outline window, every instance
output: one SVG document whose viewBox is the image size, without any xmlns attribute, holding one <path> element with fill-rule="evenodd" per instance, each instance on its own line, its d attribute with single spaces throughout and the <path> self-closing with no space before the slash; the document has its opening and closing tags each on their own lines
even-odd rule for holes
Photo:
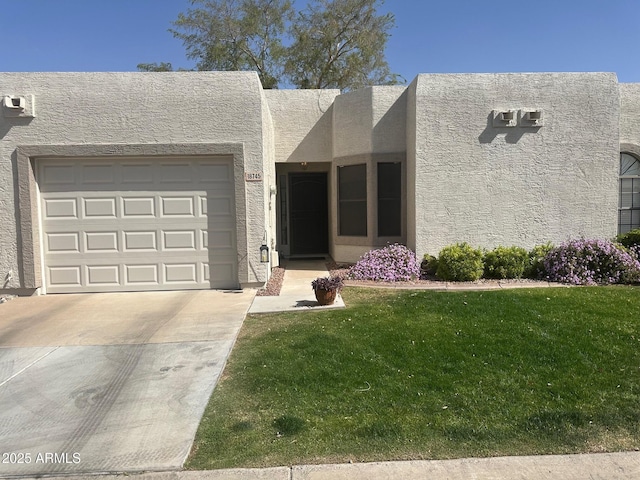
<svg viewBox="0 0 640 480">
<path fill-rule="evenodd" d="M 619 207 L 619 222 L 618 233 L 625 233 L 636 228 L 640 228 L 640 160 L 633 156 L 627 153 L 621 153 L 620 158 L 620 184 Z"/>
<path fill-rule="evenodd" d="M 339 214 L 339 235 L 346 236 L 367 236 L 367 199 L 366 176 L 366 165 L 355 165 L 338 167 L 338 192 Z"/>
<path fill-rule="evenodd" d="M 378 236 L 401 236 L 401 163 L 381 163 L 377 163 L 377 183 L 378 219 Z"/>
</svg>

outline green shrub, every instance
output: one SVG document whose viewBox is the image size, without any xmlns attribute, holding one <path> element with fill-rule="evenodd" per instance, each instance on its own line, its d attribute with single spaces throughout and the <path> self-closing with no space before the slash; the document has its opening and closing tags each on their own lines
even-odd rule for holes
<svg viewBox="0 0 640 480">
<path fill-rule="evenodd" d="M 527 278 L 536 279 L 544 278 L 547 274 L 543 260 L 548 253 L 555 247 L 550 241 L 545 244 L 536 245 L 528 254 L 527 264 L 525 268 L 524 276 Z"/>
<path fill-rule="evenodd" d="M 616 238 L 616 242 L 622 245 L 627 248 L 635 247 L 636 246 L 640 246 L 640 229 L 635 229 L 630 231 L 623 234 L 619 234 Z"/>
<path fill-rule="evenodd" d="M 423 278 L 427 276 L 431 276 L 436 275 L 437 270 L 438 266 L 438 259 L 434 256 L 429 254 L 425 254 L 421 263 L 421 277 Z"/>
<path fill-rule="evenodd" d="M 474 281 L 480 279 L 483 273 L 483 252 L 479 249 L 475 249 L 465 242 L 444 247 L 440 252 L 437 261 L 437 276 L 446 281 Z"/>
<path fill-rule="evenodd" d="M 499 246 L 494 249 L 485 253 L 484 258 L 484 275 L 486 278 L 499 279 L 509 279 L 522 278 L 528 258 L 528 253 L 525 249 L 515 246 L 507 247 Z"/>
</svg>

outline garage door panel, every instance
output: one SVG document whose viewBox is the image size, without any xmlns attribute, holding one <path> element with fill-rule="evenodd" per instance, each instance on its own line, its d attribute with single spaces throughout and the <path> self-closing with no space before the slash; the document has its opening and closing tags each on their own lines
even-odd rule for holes
<svg viewBox="0 0 640 480">
<path fill-rule="evenodd" d="M 149 162 L 150 163 L 139 163 L 123 164 L 121 168 L 121 182 L 124 184 L 141 185 L 139 184 L 152 185 L 154 182 L 154 173 L 153 164 Z"/>
<path fill-rule="evenodd" d="M 82 287 L 81 274 L 81 265 L 74 265 L 76 266 L 54 267 L 48 267 L 47 272 L 48 285 L 52 287 L 69 287 L 78 288 Z"/>
<path fill-rule="evenodd" d="M 141 217 L 155 218 L 156 210 L 154 197 L 132 197 L 122 196 L 122 218 Z"/>
<path fill-rule="evenodd" d="M 194 197 L 162 197 L 160 202 L 161 208 L 161 216 L 169 216 L 194 217 Z"/>
<path fill-rule="evenodd" d="M 118 238 L 118 231 L 112 231 L 110 232 L 85 232 L 85 252 L 89 254 L 92 253 L 117 252 L 119 251 Z"/>
<path fill-rule="evenodd" d="M 194 251 L 197 249 L 196 242 L 196 232 L 192 230 L 190 231 L 163 231 L 163 249 L 168 250 L 189 250 Z"/>
<path fill-rule="evenodd" d="M 102 163 L 97 164 L 88 164 L 82 165 L 81 172 L 81 182 L 85 185 L 110 185 L 114 183 L 115 177 L 115 165 L 111 163 L 106 164 Z"/>
<path fill-rule="evenodd" d="M 209 197 L 204 204 L 204 215 L 211 215 L 220 216 L 227 215 L 231 216 L 233 212 L 233 206 L 232 199 L 228 197 Z"/>
<path fill-rule="evenodd" d="M 216 263 L 213 268 L 208 267 L 208 276 L 207 280 L 214 284 L 222 282 L 233 272 L 235 267 L 230 261 L 226 263 Z"/>
<path fill-rule="evenodd" d="M 80 249 L 79 234 L 74 232 L 67 232 L 63 233 L 46 233 L 45 251 L 48 253 L 79 253 Z"/>
<path fill-rule="evenodd" d="M 75 184 L 74 163 L 68 163 L 66 164 L 44 165 L 41 170 L 41 173 L 39 181 L 41 187 L 65 185 L 71 185 Z"/>
<path fill-rule="evenodd" d="M 127 285 L 158 285 L 159 283 L 158 265 L 153 264 L 151 265 L 125 265 L 125 276 L 126 274 L 125 283 Z"/>
<path fill-rule="evenodd" d="M 181 264 L 164 264 L 165 283 L 191 283 L 195 284 L 197 281 L 196 271 L 197 273 L 197 265 L 194 263 L 185 263 Z"/>
<path fill-rule="evenodd" d="M 206 248 L 210 250 L 215 249 L 235 249 L 235 233 L 230 229 L 226 230 L 218 230 L 202 231 L 203 245 Z"/>
<path fill-rule="evenodd" d="M 119 265 L 86 265 L 86 276 L 87 280 L 86 282 L 88 286 L 95 286 L 110 285 L 115 286 L 120 285 L 120 280 Z"/>
<path fill-rule="evenodd" d="M 123 231 L 124 245 L 123 251 L 156 251 L 158 250 L 157 245 L 158 245 L 157 238 L 157 232 L 155 231 Z"/>
<path fill-rule="evenodd" d="M 116 201 L 116 197 L 110 197 L 108 198 L 83 198 L 83 218 L 117 218 Z"/>
<path fill-rule="evenodd" d="M 113 291 L 219 288 L 237 288 L 237 257 L 234 203 L 233 168 L 231 161 L 215 159 L 180 160 L 165 162 L 139 160 L 94 161 L 87 159 L 75 164 L 59 160 L 43 160 L 38 163 L 38 181 L 48 175 L 49 183 L 41 192 L 42 222 L 45 252 L 45 280 L 49 292 Z M 71 175 L 72 182 L 62 183 L 64 175 Z"/>
<path fill-rule="evenodd" d="M 165 184 L 186 183 L 191 184 L 195 181 L 191 164 L 179 163 L 171 164 L 161 164 L 160 169 L 160 183 Z"/>
<path fill-rule="evenodd" d="M 233 176 L 233 170 L 230 164 L 222 164 L 214 165 L 216 164 L 199 163 L 197 166 L 198 172 L 198 176 L 197 176 L 199 183 L 228 183 L 232 182 Z"/>
<path fill-rule="evenodd" d="M 44 214 L 45 220 L 54 219 L 74 219 L 78 218 L 77 202 L 75 198 L 54 198 L 44 200 Z"/>
</svg>

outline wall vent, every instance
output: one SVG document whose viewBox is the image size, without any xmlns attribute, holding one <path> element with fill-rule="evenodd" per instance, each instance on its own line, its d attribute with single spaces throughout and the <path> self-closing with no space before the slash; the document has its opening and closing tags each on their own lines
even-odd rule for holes
<svg viewBox="0 0 640 480">
<path fill-rule="evenodd" d="M 492 120 L 493 127 L 515 127 L 517 124 L 517 111 L 512 109 L 496 109 L 492 111 L 493 122 Z"/>
<path fill-rule="evenodd" d="M 31 118 L 35 117 L 35 112 L 34 95 L 4 95 L 2 98 L 2 113 L 4 117 L 12 117 Z"/>
<path fill-rule="evenodd" d="M 520 115 L 520 125 L 523 127 L 539 127 L 543 126 L 544 122 L 544 117 L 542 109 L 522 109 Z"/>
</svg>

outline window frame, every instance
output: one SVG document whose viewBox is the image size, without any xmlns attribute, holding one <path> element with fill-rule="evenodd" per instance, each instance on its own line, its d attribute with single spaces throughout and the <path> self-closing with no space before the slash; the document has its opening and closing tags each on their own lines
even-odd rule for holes
<svg viewBox="0 0 640 480">
<path fill-rule="evenodd" d="M 627 151 L 621 151 L 619 159 L 619 186 L 618 191 L 619 195 L 618 208 L 618 234 L 623 233 L 636 228 L 640 228 L 640 200 L 636 206 L 633 200 L 634 188 L 637 182 L 638 187 L 638 191 L 640 191 L 640 174 L 626 174 L 622 172 L 623 155 L 627 155 L 635 160 L 631 164 L 637 163 L 640 170 L 640 158 L 636 155 Z M 622 207 L 623 185 L 623 180 L 632 180 L 631 195 L 631 207 Z M 631 216 L 630 223 L 624 223 L 625 230 L 623 231 L 622 215 L 624 211 L 629 211 Z M 636 223 L 633 222 L 634 213 L 635 211 L 638 219 Z M 626 171 L 624 172 L 629 172 L 629 167 Z"/>
</svg>

